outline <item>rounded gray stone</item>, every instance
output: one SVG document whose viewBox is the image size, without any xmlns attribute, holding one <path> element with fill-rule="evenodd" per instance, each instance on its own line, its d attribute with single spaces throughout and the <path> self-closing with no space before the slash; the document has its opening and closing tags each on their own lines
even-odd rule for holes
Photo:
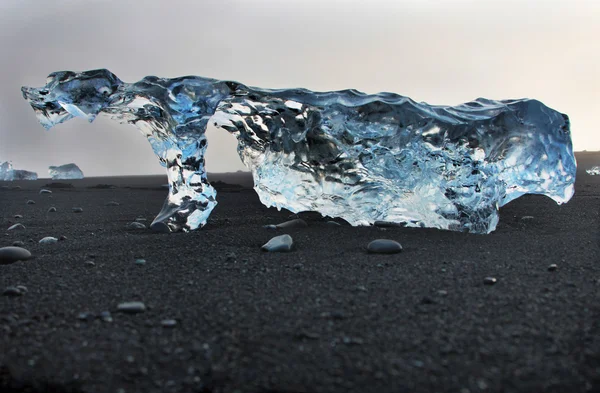
<svg viewBox="0 0 600 393">
<path fill-rule="evenodd" d="M 121 303 L 117 306 L 117 310 L 124 313 L 134 314 L 144 312 L 146 309 L 145 303 L 137 301 L 132 301 L 134 302 L 125 302 Z"/>
<path fill-rule="evenodd" d="M 389 254 L 393 254 L 401 252 L 402 248 L 401 244 L 393 240 L 387 239 L 377 239 L 370 242 L 367 247 L 368 252 L 372 253 Z"/>
<path fill-rule="evenodd" d="M 23 292 L 19 289 L 16 287 L 10 286 L 6 288 L 5 288 L 2 294 L 4 296 L 14 297 L 23 295 Z"/>
<path fill-rule="evenodd" d="M 155 222 L 150 225 L 150 229 L 155 232 L 160 233 L 169 233 L 172 231 L 171 230 L 167 224 L 163 222 Z"/>
<path fill-rule="evenodd" d="M 50 207 L 47 212 L 52 213 L 50 212 L 55 212 L 58 210 L 54 207 Z"/>
<path fill-rule="evenodd" d="M 308 226 L 308 224 L 303 220 L 298 218 L 296 219 L 295 219 L 278 224 L 275 226 L 279 229 L 301 228 L 309 227 Z"/>
<path fill-rule="evenodd" d="M 39 242 L 41 244 L 53 244 L 59 241 L 58 240 L 58 239 L 54 237 L 53 237 L 50 236 L 42 238 Z"/>
<path fill-rule="evenodd" d="M 146 229 L 146 226 L 143 224 L 139 222 L 131 222 L 126 225 L 126 229 L 137 230 L 142 229 Z"/>
<path fill-rule="evenodd" d="M 7 247 L 0 248 L 0 264 L 8 264 L 23 260 L 27 260 L 31 257 L 31 253 L 27 250 L 23 248 L 14 246 L 9 246 Z"/>
<path fill-rule="evenodd" d="M 291 251 L 293 244 L 293 238 L 289 235 L 285 234 L 271 238 L 267 243 L 263 245 L 261 249 L 268 252 L 286 252 Z"/>
<path fill-rule="evenodd" d="M 35 201 L 31 200 L 28 200 L 26 203 L 26 204 L 31 205 L 35 204 Z"/>
<path fill-rule="evenodd" d="M 487 285 L 493 285 L 497 283 L 497 279 L 494 277 L 485 277 L 483 281 L 484 284 Z"/>
<path fill-rule="evenodd" d="M 72 210 L 73 213 L 81 213 L 83 212 L 83 208 L 79 207 L 73 207 Z"/>
<path fill-rule="evenodd" d="M 552 264 L 548 266 L 548 271 L 556 271 L 558 268 L 559 267 L 555 264 Z"/>
<path fill-rule="evenodd" d="M 17 230 L 21 229 L 25 229 L 25 227 L 24 225 L 20 223 L 16 223 L 8 228 L 7 231 Z"/>
</svg>

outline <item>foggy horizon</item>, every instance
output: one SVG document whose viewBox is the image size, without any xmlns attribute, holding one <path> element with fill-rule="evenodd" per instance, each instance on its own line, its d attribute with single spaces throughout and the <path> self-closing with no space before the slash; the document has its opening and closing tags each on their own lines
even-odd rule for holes
<svg viewBox="0 0 600 393">
<path fill-rule="evenodd" d="M 82 71 L 106 67 L 124 82 L 134 82 L 146 76 L 173 77 L 192 75 L 235 81 L 264 88 L 305 88 L 319 92 L 352 88 L 368 93 L 392 92 L 434 105 L 456 105 L 481 97 L 493 99 L 533 98 L 570 117 L 574 150 L 600 151 L 600 140 L 595 129 L 595 117 L 600 106 L 600 53 L 596 39 L 600 34 L 600 3 L 592 1 L 537 0 L 476 2 L 468 0 L 426 1 L 375 1 L 367 2 L 330 0 L 277 2 L 262 0 L 191 3 L 175 0 L 166 7 L 158 0 L 123 3 L 112 0 L 61 0 L 51 4 L 33 0 L 8 0 L 0 3 L 0 49 L 4 54 L 0 96 L 0 161 L 12 161 L 13 167 L 37 172 L 40 178 L 48 177 L 48 166 L 75 162 L 87 176 L 165 174 L 147 141 L 134 126 L 118 124 L 101 115 L 91 124 L 78 118 L 45 131 L 20 93 L 21 86 L 41 87 L 49 73 L 63 70 Z M 233 172 L 246 169 L 237 155 L 235 138 L 225 131 L 208 126 L 207 172 Z"/>
</svg>

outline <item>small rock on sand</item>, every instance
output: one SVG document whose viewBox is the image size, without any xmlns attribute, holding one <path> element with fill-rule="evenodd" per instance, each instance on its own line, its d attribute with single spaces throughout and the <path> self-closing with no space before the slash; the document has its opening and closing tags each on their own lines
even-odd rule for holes
<svg viewBox="0 0 600 393">
<path fill-rule="evenodd" d="M 22 260 L 26 260 L 31 258 L 31 253 L 27 250 L 23 248 L 14 246 L 10 246 L 6 247 L 0 248 L 0 264 L 8 264 L 16 262 Z"/>
<path fill-rule="evenodd" d="M 73 207 L 72 209 L 73 213 L 81 213 L 83 212 L 83 208 L 79 207 Z"/>
<path fill-rule="evenodd" d="M 9 227 L 7 230 L 10 231 L 14 230 L 25 229 L 25 226 L 22 224 L 20 222 Z"/>
<path fill-rule="evenodd" d="M 31 205 L 35 204 L 35 201 L 31 200 L 28 200 L 26 203 L 26 204 Z"/>
<path fill-rule="evenodd" d="M 40 189 L 39 194 L 52 194 L 52 191 L 50 190 L 44 189 Z"/>
<path fill-rule="evenodd" d="M 54 207 L 50 207 L 47 212 L 49 213 L 54 212 L 55 212 L 58 210 Z"/>
<path fill-rule="evenodd" d="M 146 309 L 145 303 L 137 301 L 132 301 L 134 302 L 128 302 L 120 303 L 117 307 L 118 311 L 126 313 L 134 314 L 144 312 Z"/>
<path fill-rule="evenodd" d="M 43 238 L 38 242 L 41 244 L 53 244 L 57 242 L 58 242 L 58 240 L 57 238 L 48 236 Z"/>
<path fill-rule="evenodd" d="M 146 229 L 146 226 L 143 224 L 139 222 L 131 222 L 126 225 L 126 229 L 137 230 L 142 229 Z"/>
<path fill-rule="evenodd" d="M 172 231 L 171 230 L 167 224 L 163 222 L 155 222 L 150 225 L 150 229 L 155 232 L 160 233 L 169 233 Z"/>
<path fill-rule="evenodd" d="M 2 294 L 4 296 L 14 297 L 23 295 L 23 292 L 19 289 L 16 287 L 10 286 L 6 288 L 5 289 Z"/>
<path fill-rule="evenodd" d="M 393 240 L 385 239 L 376 239 L 369 243 L 367 247 L 368 252 L 372 253 L 389 254 L 393 254 L 401 252 L 402 248 L 401 244 Z"/>
</svg>

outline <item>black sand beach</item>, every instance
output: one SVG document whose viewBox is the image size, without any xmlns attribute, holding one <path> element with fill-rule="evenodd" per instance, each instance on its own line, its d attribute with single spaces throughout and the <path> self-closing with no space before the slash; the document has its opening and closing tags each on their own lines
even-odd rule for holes
<svg viewBox="0 0 600 393">
<path fill-rule="evenodd" d="M 543 196 L 524 196 L 502 208 L 499 228 L 489 236 L 426 229 L 331 226 L 317 213 L 300 213 L 308 228 L 271 231 L 262 227 L 288 220 L 289 212 L 265 208 L 252 189 L 215 182 L 240 183 L 249 180 L 246 175 L 208 176 L 218 189 L 218 205 L 204 229 L 190 233 L 155 234 L 147 230 L 126 230 L 125 225 L 142 215 L 148 225 L 164 203 L 166 177 L 94 178 L 72 181 L 73 188 L 52 188 L 52 195 L 38 195 L 39 188 L 52 181 L 4 182 L 0 184 L 22 189 L 0 189 L 0 220 L 3 230 L 20 221 L 26 228 L 2 233 L 0 248 L 22 240 L 35 257 L 29 261 L 0 266 L 0 291 L 9 286 L 26 285 L 24 296 L 0 296 L 0 392 L 195 392 L 199 393 L 262 392 L 278 393 L 321 392 L 468 392 L 600 392 L 600 176 L 588 176 L 584 170 L 600 163 L 600 153 L 577 153 L 579 166 L 575 197 L 562 207 Z M 390 238 L 403 244 L 403 253 L 392 255 L 368 255 L 365 245 L 377 238 Z M 292 235 L 296 249 L 289 253 L 264 253 L 260 247 L 278 233 Z M 118 303 L 142 300 L 148 309 L 135 315 L 117 311 Z M 53 245 L 42 245 L 37 242 L 45 236 L 67 237 Z M 483 284 L 486 276 L 498 279 L 494 285 Z M 113 184 L 116 188 L 89 188 L 99 184 Z M 72 213 L 72 207 L 83 207 L 83 213 Z M 147 262 L 141 266 L 134 262 L 142 257 Z M 105 206 L 112 200 L 120 206 Z M 58 212 L 46 213 L 54 205 Z"/>
</svg>

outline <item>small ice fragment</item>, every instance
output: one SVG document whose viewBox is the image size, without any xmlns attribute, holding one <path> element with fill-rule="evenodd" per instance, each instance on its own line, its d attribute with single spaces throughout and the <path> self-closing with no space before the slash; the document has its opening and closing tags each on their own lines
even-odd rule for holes
<svg viewBox="0 0 600 393">
<path fill-rule="evenodd" d="M 50 236 L 42 238 L 39 242 L 41 244 L 45 244 L 45 245 L 49 244 L 53 244 L 58 242 L 58 239 L 54 237 L 53 237 Z"/>
<path fill-rule="evenodd" d="M 600 175 L 600 166 L 595 166 L 591 168 L 586 170 L 587 174 L 592 175 Z"/>
<path fill-rule="evenodd" d="M 264 251 L 273 252 L 287 252 L 291 250 L 293 245 L 293 240 L 290 235 L 285 234 L 278 236 L 274 237 L 268 241 L 265 245 L 263 245 L 261 249 Z"/>
</svg>

